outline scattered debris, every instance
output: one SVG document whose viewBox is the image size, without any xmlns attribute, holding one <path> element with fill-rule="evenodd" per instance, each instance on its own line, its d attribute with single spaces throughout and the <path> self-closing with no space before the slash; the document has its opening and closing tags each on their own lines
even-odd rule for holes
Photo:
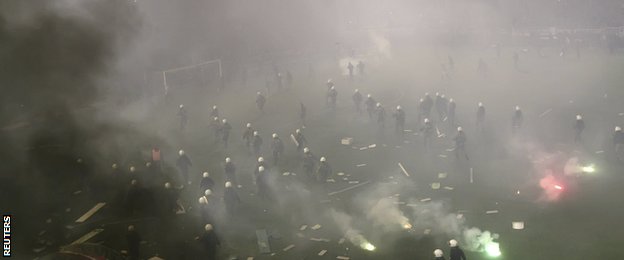
<svg viewBox="0 0 624 260">
<path fill-rule="evenodd" d="M 366 164 L 360 164 L 356 165 L 356 167 L 362 167 L 368 165 Z"/>
<path fill-rule="evenodd" d="M 311 227 L 312 230 L 317 230 L 321 228 L 322 226 L 319 224 L 317 224 Z"/>
<path fill-rule="evenodd" d="M 454 190 L 454 188 L 449 186 L 444 186 L 443 188 L 447 190 Z"/>
<path fill-rule="evenodd" d="M 359 148 L 359 150 L 366 150 L 369 148 L 366 146 L 364 147 Z"/>
<path fill-rule="evenodd" d="M 83 243 L 87 241 L 103 231 L 105 229 L 95 229 L 90 232 L 84 235 L 70 244 L 70 245 L 79 244 Z"/>
<path fill-rule="evenodd" d="M 550 108 L 544 112 L 538 116 L 540 117 L 540 118 L 544 116 L 552 111 L 552 108 Z M 570 103 L 573 103 L 572 99 L 571 101 L 570 99 Z"/>
<path fill-rule="evenodd" d="M 473 169 L 471 166 L 470 171 L 470 183 L 473 183 Z"/>
<path fill-rule="evenodd" d="M 393 204 L 398 205 L 403 205 L 407 203 L 403 202 L 393 202 Z"/>
<path fill-rule="evenodd" d="M 436 190 L 440 188 L 440 183 L 439 183 L 435 182 L 437 183 L 432 183 L 431 186 L 432 189 Z"/>
<path fill-rule="evenodd" d="M 426 198 L 419 200 L 422 202 L 426 202 L 431 201 L 431 198 Z"/>
<path fill-rule="evenodd" d="M 512 228 L 516 230 L 520 230 L 524 229 L 524 222 L 512 222 Z"/>
<path fill-rule="evenodd" d="M 288 246 L 283 249 L 284 253 L 285 252 L 295 247 L 295 246 L 296 245 L 292 244 Z"/>
<path fill-rule="evenodd" d="M 597 151 L 594 153 L 599 154 L 604 153 L 604 151 L 600 150 L 601 151 Z"/>
<path fill-rule="evenodd" d="M 447 177 L 447 173 L 438 173 L 438 177 L 439 179 L 443 179 Z"/>
<path fill-rule="evenodd" d="M 328 251 L 326 250 L 321 250 L 318 254 L 318 256 L 322 256 Z"/>
<path fill-rule="evenodd" d="M 302 231 L 306 230 L 308 226 L 306 225 L 302 225 L 299 230 Z"/>
<path fill-rule="evenodd" d="M 247 260 L 252 260 L 255 258 L 253 257 L 249 256 L 251 257 L 247 257 Z"/>
<path fill-rule="evenodd" d="M 360 182 L 358 181 L 350 181 L 347 183 L 352 184 L 357 184 Z"/>
<path fill-rule="evenodd" d="M 328 196 L 330 196 L 344 192 L 367 184 L 370 183 L 370 180 L 362 183 L 357 184 L 353 186 L 349 187 L 346 188 L 341 190 L 329 193 L 328 192 Z"/>
<path fill-rule="evenodd" d="M 425 229 L 423 233 L 426 235 L 429 235 L 431 233 L 431 229 Z"/>
<path fill-rule="evenodd" d="M 489 210 L 485 212 L 487 213 L 485 214 L 495 214 L 500 212 L 497 210 Z"/>
<path fill-rule="evenodd" d="M 73 191 L 73 195 L 77 195 L 82 193 L 82 190 L 78 190 L 74 192 Z"/>
<path fill-rule="evenodd" d="M 330 242 L 331 240 L 323 238 L 310 238 L 311 241 L 322 242 Z"/>
<path fill-rule="evenodd" d="M 331 178 L 329 179 L 327 179 L 326 182 L 327 182 L 330 183 L 328 182 L 335 183 L 335 180 Z"/>
<path fill-rule="evenodd" d="M 400 167 L 403 173 L 408 177 L 410 177 L 409 173 L 407 172 L 403 165 L 399 162 L 398 164 Z"/>
<path fill-rule="evenodd" d="M 447 158 L 447 156 L 443 154 L 440 154 L 439 157 L 443 158 Z"/>
<path fill-rule="evenodd" d="M 376 148 L 376 144 L 372 144 L 367 147 L 369 148 Z"/>
<path fill-rule="evenodd" d="M 345 174 L 342 172 L 338 172 L 337 174 L 338 176 L 342 176 Z"/>
<path fill-rule="evenodd" d="M 344 260 L 348 260 L 351 258 L 344 256 L 337 256 L 336 259 Z"/>
<path fill-rule="evenodd" d="M 74 222 L 80 223 L 84 222 L 97 212 L 99 210 L 107 204 L 103 202 L 99 202 L 101 203 L 98 203 L 92 208 L 83 215 L 78 219 Z"/>
<path fill-rule="evenodd" d="M 290 174 L 290 172 L 285 172 L 284 171 L 283 176 L 289 176 Z"/>
<path fill-rule="evenodd" d="M 353 138 L 349 137 L 345 137 L 347 138 L 343 138 L 341 141 L 341 144 L 344 145 L 351 145 L 353 142 Z"/>
<path fill-rule="evenodd" d="M 298 232 L 297 231 L 296 236 L 300 238 L 304 238 L 305 237 L 302 233 Z"/>
<path fill-rule="evenodd" d="M 341 238 L 338 242 L 338 244 L 341 244 L 345 242 L 345 238 Z"/>
</svg>

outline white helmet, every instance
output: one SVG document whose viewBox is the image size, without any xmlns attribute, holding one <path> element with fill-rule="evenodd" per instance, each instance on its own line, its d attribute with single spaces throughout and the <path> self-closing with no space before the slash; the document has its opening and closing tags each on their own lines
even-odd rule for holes
<svg viewBox="0 0 624 260">
<path fill-rule="evenodd" d="M 262 157 L 258 157 L 258 160 L 256 161 L 260 162 L 264 162 L 264 158 Z"/>
<path fill-rule="evenodd" d="M 232 187 L 232 183 L 228 181 L 228 182 L 225 183 L 225 187 L 228 188 Z"/>
<path fill-rule="evenodd" d="M 279 136 L 275 133 L 273 133 L 272 136 L 273 138 L 277 138 Z"/>
<path fill-rule="evenodd" d="M 217 106 L 215 104 L 212 108 L 214 109 L 212 110 L 216 110 L 217 108 Z"/>
<path fill-rule="evenodd" d="M 462 127 L 457 127 L 457 131 L 459 132 L 463 131 Z"/>
<path fill-rule="evenodd" d="M 254 136 L 258 136 L 258 131 L 254 131 L 253 134 Z"/>
<path fill-rule="evenodd" d="M 112 166 L 113 169 L 117 169 L 118 167 L 119 166 L 115 163 L 113 163 Z"/>
<path fill-rule="evenodd" d="M 330 79 L 327 80 L 328 83 L 331 83 L 332 81 L 331 77 Z"/>
<path fill-rule="evenodd" d="M 335 90 L 335 87 L 333 86 L 329 89 L 334 90 Z"/>
<path fill-rule="evenodd" d="M 355 89 L 354 91 L 355 93 L 359 92 L 359 89 Z"/>
<path fill-rule="evenodd" d="M 449 242 L 450 247 L 457 247 L 458 243 L 457 240 L 453 239 L 452 238 Z"/>
<path fill-rule="evenodd" d="M 261 92 L 259 91 L 258 90 L 257 95 L 261 95 Z"/>
<path fill-rule="evenodd" d="M 151 162 L 146 162 L 145 166 L 148 167 L 152 166 L 151 165 Z"/>
<path fill-rule="evenodd" d="M 424 103 L 424 99 L 422 98 L 418 101 L 422 103 L 423 101 Z"/>
<path fill-rule="evenodd" d="M 443 95 L 442 93 L 441 98 L 443 98 L 444 100 L 445 96 L 444 93 Z"/>
<path fill-rule="evenodd" d="M 298 134 L 302 131 L 300 129 L 296 129 L 295 133 L 296 132 Z"/>
<path fill-rule="evenodd" d="M 209 177 L 209 173 L 207 172 L 203 172 L 203 176 L 202 174 L 203 178 L 205 178 Z"/>
<path fill-rule="evenodd" d="M 321 157 L 320 160 L 320 162 L 325 162 L 326 160 L 326 158 L 325 157 Z"/>
<path fill-rule="evenodd" d="M 519 106 L 515 106 L 515 110 L 518 111 L 520 110 L 520 107 Z"/>
<path fill-rule="evenodd" d="M 137 169 L 133 166 L 130 167 L 130 172 L 135 172 L 136 170 Z"/>
<path fill-rule="evenodd" d="M 204 228 L 205 228 L 206 231 L 212 231 L 213 230 L 213 226 L 210 224 L 206 224 Z"/>
<path fill-rule="evenodd" d="M 210 189 L 206 189 L 204 193 L 205 196 L 208 197 L 212 195 L 212 191 Z"/>
<path fill-rule="evenodd" d="M 181 104 L 180 103 L 179 108 L 183 108 L 184 106 L 185 105 Z"/>
<path fill-rule="evenodd" d="M 396 108 L 397 110 L 401 110 L 401 106 L 399 104 Z"/>
<path fill-rule="evenodd" d="M 170 189 L 171 188 L 171 184 L 168 182 L 167 181 L 164 185 L 164 186 L 166 189 Z"/>
<path fill-rule="evenodd" d="M 434 249 L 434 253 L 433 251 L 435 257 L 442 257 L 443 255 L 443 251 L 440 249 L 436 249 L 435 251 Z"/>
<path fill-rule="evenodd" d="M 217 117 L 213 117 L 213 121 L 217 121 L 220 119 Z"/>
<path fill-rule="evenodd" d="M 478 104 L 479 107 L 482 107 L 483 105 L 482 101 L 481 103 L 480 101 Z"/>
<path fill-rule="evenodd" d="M 621 131 L 622 130 L 620 126 L 616 126 L 615 129 L 615 131 Z"/>
<path fill-rule="evenodd" d="M 381 107 L 381 103 L 377 103 L 376 105 L 377 107 Z"/>
<path fill-rule="evenodd" d="M 370 98 L 373 96 L 371 94 L 367 94 L 367 97 Z"/>
<path fill-rule="evenodd" d="M 181 156 L 185 154 L 186 153 L 182 150 L 179 150 L 179 155 Z"/>
<path fill-rule="evenodd" d="M 208 204 L 207 198 L 203 196 L 198 199 L 199 204 Z"/>
<path fill-rule="evenodd" d="M 305 147 L 303 150 L 304 153 L 308 153 L 310 151 L 308 147 Z"/>
<path fill-rule="evenodd" d="M 259 166 L 258 169 L 259 172 L 264 172 L 265 169 L 264 166 Z"/>
<path fill-rule="evenodd" d="M 136 179 L 132 179 L 134 180 L 131 180 L 131 185 L 136 185 L 137 184 L 137 180 Z"/>
<path fill-rule="evenodd" d="M 225 160 L 226 164 L 227 163 L 231 162 L 231 158 L 230 157 L 226 157 Z"/>
<path fill-rule="evenodd" d="M 248 122 L 246 125 L 247 128 L 250 128 L 251 126 L 250 122 L 249 124 Z"/>
<path fill-rule="evenodd" d="M 436 92 L 435 95 L 437 97 L 440 95 L 439 92 Z"/>
<path fill-rule="evenodd" d="M 427 119 L 426 117 L 424 120 L 425 123 L 428 123 L 429 121 L 428 117 Z"/>
<path fill-rule="evenodd" d="M 576 120 L 582 120 L 582 116 L 580 115 L 576 115 Z"/>
<path fill-rule="evenodd" d="M 227 119 L 223 119 L 222 121 L 223 123 L 227 123 Z"/>
<path fill-rule="evenodd" d="M 452 99 L 451 97 L 449 100 L 450 103 L 453 103 L 454 101 L 453 97 Z"/>
</svg>

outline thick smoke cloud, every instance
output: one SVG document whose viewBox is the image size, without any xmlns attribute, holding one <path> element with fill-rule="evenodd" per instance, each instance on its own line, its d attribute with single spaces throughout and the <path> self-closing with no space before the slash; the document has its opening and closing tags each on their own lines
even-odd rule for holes
<svg viewBox="0 0 624 260">
<path fill-rule="evenodd" d="M 0 59 L 3 63 L 0 72 L 2 91 L 1 100 L 0 121 L 5 122 L 2 128 L 0 156 L 6 161 L 2 164 L 3 191 L 12 194 L 3 198 L 19 198 L 23 199 L 4 202 L 17 213 L 24 207 L 33 207 L 31 202 L 38 201 L 54 204 L 54 198 L 47 195 L 58 185 L 65 185 L 63 177 L 86 175 L 93 170 L 92 158 L 112 154 L 122 156 L 120 143 L 125 143 L 125 134 L 135 131 L 121 123 L 112 123 L 114 115 L 95 110 L 94 104 L 104 96 L 107 90 L 118 82 L 127 80 L 118 75 L 116 70 L 117 60 L 140 27 L 140 19 L 130 2 L 121 0 L 105 1 L 64 1 L 1 1 L 0 6 Z M 45 209 L 47 205 L 38 205 L 39 209 Z M 80 157 L 85 164 L 77 162 Z"/>
</svg>

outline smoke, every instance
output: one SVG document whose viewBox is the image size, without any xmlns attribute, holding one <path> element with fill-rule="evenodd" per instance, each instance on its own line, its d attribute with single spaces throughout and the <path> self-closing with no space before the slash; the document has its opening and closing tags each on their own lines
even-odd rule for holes
<svg viewBox="0 0 624 260">
<path fill-rule="evenodd" d="M 368 240 L 367 241 L 361 232 L 353 227 L 353 218 L 350 216 L 342 212 L 340 212 L 332 208 L 328 212 L 329 215 L 339 227 L 342 233 L 344 233 L 345 238 L 349 241 L 354 245 L 361 247 L 363 249 L 371 251 L 375 249 L 375 246 L 371 244 Z"/>
<path fill-rule="evenodd" d="M 495 240 L 499 238 L 498 234 L 491 233 L 490 231 L 482 231 L 478 228 L 473 227 L 473 228 L 463 230 L 463 248 L 471 251 L 482 252 L 488 249 L 488 248 Z"/>
<path fill-rule="evenodd" d="M 94 105 L 104 94 L 103 90 L 124 79 L 117 72 L 115 67 L 124 47 L 131 43 L 134 35 L 140 28 L 140 20 L 129 1 L 120 0 L 104 1 L 88 1 L 61 0 L 57 1 L 1 1 L 0 6 L 0 57 L 4 65 L 0 70 L 0 76 L 3 80 L 2 94 L 0 98 L 0 121 L 19 126 L 5 131 L 0 138 L 13 141 L 0 140 L 3 145 L 0 154 L 9 162 L 2 166 L 21 174 L 11 180 L 11 190 L 16 190 L 15 197 L 21 197 L 25 200 L 7 201 L 18 212 L 22 206 L 13 204 L 18 203 L 37 207 L 23 201 L 46 203 L 51 201 L 49 189 L 72 182 L 76 178 L 65 178 L 79 172 L 80 176 L 90 173 L 95 167 L 96 158 L 106 155 L 121 159 L 118 136 L 136 134 L 135 130 L 122 123 L 115 123 L 110 116 L 104 115 Z M 77 158 L 83 158 L 84 167 L 77 165 Z M 19 189 L 20 181 L 31 189 Z M 36 199 L 37 195 L 45 199 Z M 134 138 L 126 136 L 125 140 Z"/>
<path fill-rule="evenodd" d="M 409 220 L 397 206 L 398 204 L 398 200 L 395 196 L 390 198 L 383 198 L 379 200 L 371 207 L 367 213 L 366 217 L 373 222 L 374 227 L 381 227 L 385 231 L 391 231 L 395 230 L 399 228 L 412 228 Z"/>
<path fill-rule="evenodd" d="M 376 32 L 369 32 L 369 37 L 372 43 L 375 48 L 375 50 L 381 58 L 390 59 L 392 58 L 391 44 L 389 40 L 385 37 Z"/>
</svg>

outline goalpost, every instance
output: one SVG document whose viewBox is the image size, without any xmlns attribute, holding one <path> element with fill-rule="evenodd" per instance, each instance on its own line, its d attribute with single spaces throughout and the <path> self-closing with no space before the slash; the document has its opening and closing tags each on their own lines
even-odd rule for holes
<svg viewBox="0 0 624 260">
<path fill-rule="evenodd" d="M 171 82 L 171 79 L 168 79 L 168 77 L 175 77 L 175 74 L 181 74 L 186 72 L 186 74 L 193 73 L 193 70 L 199 70 L 199 77 L 205 77 L 207 73 L 205 69 L 211 65 L 218 65 L 218 76 L 219 81 L 222 78 L 223 74 L 221 60 L 219 59 L 215 59 L 196 64 L 175 68 L 170 69 L 162 71 L 162 76 L 163 84 L 165 89 L 165 93 L 167 93 L 171 84 L 176 84 Z M 183 79 L 186 77 L 182 74 L 181 78 Z"/>
</svg>

